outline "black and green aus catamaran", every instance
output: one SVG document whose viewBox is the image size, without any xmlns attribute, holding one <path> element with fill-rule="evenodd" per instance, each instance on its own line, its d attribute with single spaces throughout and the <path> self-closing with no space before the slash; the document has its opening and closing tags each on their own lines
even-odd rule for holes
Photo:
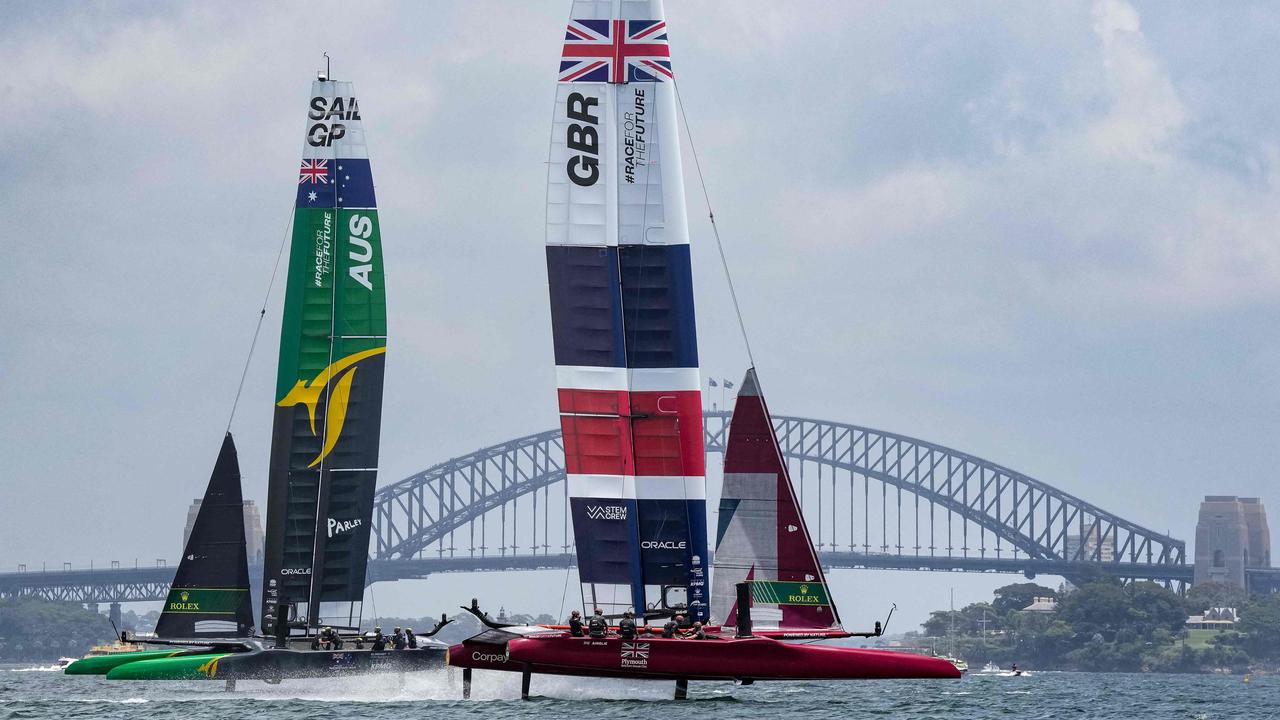
<svg viewBox="0 0 1280 720">
<path fill-rule="evenodd" d="M 359 102 L 351 82 L 329 80 L 325 71 L 314 84 L 307 104 L 304 149 L 298 178 L 281 335 L 270 465 L 261 616 L 264 636 L 253 637 L 242 517 L 219 505 L 202 508 L 200 519 L 238 542 L 188 548 L 156 633 L 186 647 L 159 657 L 133 653 L 106 672 L 110 679 L 266 679 L 422 669 L 444 665 L 445 646 L 428 640 L 413 650 L 379 651 L 364 648 L 362 637 L 319 651 L 317 637 L 322 628 L 333 628 L 339 635 L 359 632 L 378 462 L 387 326 L 383 257 L 378 212 Z M 229 433 L 210 485 L 229 497 L 235 454 Z M 239 469 L 234 470 L 234 496 L 239 500 Z"/>
</svg>

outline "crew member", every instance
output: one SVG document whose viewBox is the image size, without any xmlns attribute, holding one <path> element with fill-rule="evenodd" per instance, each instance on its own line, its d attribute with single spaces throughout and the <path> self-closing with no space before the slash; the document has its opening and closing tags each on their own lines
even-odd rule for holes
<svg viewBox="0 0 1280 720">
<path fill-rule="evenodd" d="M 380 626 L 375 626 L 373 633 L 372 651 L 379 652 L 386 650 L 386 639 L 381 630 Z"/>
<path fill-rule="evenodd" d="M 662 627 L 661 637 L 666 638 L 674 638 L 677 627 L 677 624 L 674 619 L 669 618 Z"/>
<path fill-rule="evenodd" d="M 332 650 L 341 650 L 343 647 L 343 640 L 340 634 L 334 629 L 331 627 L 329 628 L 330 634 L 330 642 Z"/>
<path fill-rule="evenodd" d="M 631 610 L 627 610 L 619 622 L 618 633 L 621 638 L 626 640 L 630 640 L 636 638 L 636 625 L 633 614 Z"/>
<path fill-rule="evenodd" d="M 418 643 L 417 638 L 412 628 L 406 628 L 405 631 L 407 646 L 410 649 L 418 649 Z"/>
<path fill-rule="evenodd" d="M 698 640 L 705 640 L 707 636 L 701 622 L 694 622 L 690 630 L 682 635 L 682 637 Z"/>
<path fill-rule="evenodd" d="M 407 646 L 407 639 L 401 627 L 396 626 L 393 631 L 392 640 L 393 648 L 396 650 L 404 650 Z"/>
<path fill-rule="evenodd" d="M 585 634 L 580 612 L 577 610 L 573 610 L 568 623 L 570 632 L 572 637 L 581 637 Z"/>
<path fill-rule="evenodd" d="M 608 630 L 608 623 L 603 614 L 603 609 L 596 607 L 593 615 L 588 622 L 588 632 L 590 637 L 599 639 L 606 637 Z"/>
</svg>

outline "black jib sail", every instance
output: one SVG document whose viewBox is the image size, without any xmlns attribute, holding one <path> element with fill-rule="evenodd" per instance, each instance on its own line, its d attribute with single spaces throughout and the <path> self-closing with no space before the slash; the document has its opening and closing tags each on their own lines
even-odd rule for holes
<svg viewBox="0 0 1280 720">
<path fill-rule="evenodd" d="M 156 628 L 156 635 L 161 638 L 248 637 L 253 633 L 252 604 L 250 594 L 240 473 L 233 436 L 228 432 L 225 437 L 175 577 Z"/>
</svg>

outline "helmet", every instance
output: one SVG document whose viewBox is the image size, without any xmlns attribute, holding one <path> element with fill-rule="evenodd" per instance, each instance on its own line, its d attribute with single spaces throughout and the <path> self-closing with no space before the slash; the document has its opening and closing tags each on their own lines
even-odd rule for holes
<svg viewBox="0 0 1280 720">
<path fill-rule="evenodd" d="M 406 628 L 406 633 L 412 634 L 413 632 L 412 628 Z"/>
<path fill-rule="evenodd" d="M 580 617 L 580 612 L 577 610 L 573 610 L 571 613 L 571 617 Z"/>
<path fill-rule="evenodd" d="M 374 628 L 374 632 L 376 632 L 381 633 L 381 629 L 382 630 L 380 626 L 375 626 Z"/>
<path fill-rule="evenodd" d="M 630 610 L 628 610 L 624 612 L 624 617 L 629 618 L 634 618 L 634 613 Z"/>
<path fill-rule="evenodd" d="M 598 607 L 597 606 L 594 610 L 594 614 L 598 615 L 602 615 L 603 613 L 602 609 Z"/>
<path fill-rule="evenodd" d="M 701 622 L 695 622 L 693 625 L 694 628 L 702 628 L 703 626 Z"/>
<path fill-rule="evenodd" d="M 399 632 L 401 631 L 401 627 L 400 626 L 396 626 L 395 628 L 394 626 L 394 632 Z"/>
</svg>

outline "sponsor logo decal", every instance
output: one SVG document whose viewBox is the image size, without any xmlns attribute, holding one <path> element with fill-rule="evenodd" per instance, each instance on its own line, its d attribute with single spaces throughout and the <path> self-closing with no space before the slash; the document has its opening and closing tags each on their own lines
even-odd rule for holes
<svg viewBox="0 0 1280 720">
<path fill-rule="evenodd" d="M 508 658 L 506 653 L 489 653 L 478 651 L 474 651 L 471 656 L 474 661 L 497 663 L 507 662 Z"/>
<path fill-rule="evenodd" d="M 598 520 L 627 520 L 627 510 L 626 506 L 618 505 L 587 505 L 587 514 L 589 519 Z"/>
<path fill-rule="evenodd" d="M 336 520 L 332 518 L 327 518 L 327 531 L 330 538 L 337 534 L 348 532 L 362 525 L 362 520 L 358 518 L 353 520 L 347 521 Z"/>
<path fill-rule="evenodd" d="M 360 116 L 356 97 L 345 98 L 341 97 L 330 98 L 323 96 L 316 96 L 311 99 L 307 118 L 315 121 L 307 130 L 307 143 L 314 147 L 330 147 L 334 141 L 341 140 L 346 134 L 346 124 L 334 120 L 351 121 L 360 121 Z"/>
<path fill-rule="evenodd" d="M 623 134 L 623 171 L 625 182 L 634 185 L 636 168 L 646 166 L 647 155 L 646 122 L 646 90 L 642 88 L 635 88 L 633 111 L 624 113 Z"/>
<path fill-rule="evenodd" d="M 566 105 L 568 119 L 575 122 L 570 122 L 566 129 L 566 143 L 569 149 L 578 153 L 571 156 L 567 162 L 566 170 L 570 180 L 579 186 L 588 187 L 595 185 L 600 176 L 599 159 L 599 139 L 596 127 L 599 123 L 599 117 L 592 113 L 592 108 L 600 103 L 597 97 L 589 97 L 577 92 L 569 93 Z"/>
<path fill-rule="evenodd" d="M 311 575 L 311 568 L 284 568 L 280 571 L 282 575 Z"/>
<path fill-rule="evenodd" d="M 320 453 L 307 467 L 315 467 L 330 454 L 339 439 L 344 425 L 350 389 L 359 363 L 367 358 L 385 353 L 386 347 L 379 347 L 354 353 L 338 360 L 320 372 L 309 383 L 300 379 L 278 404 L 279 407 L 289 407 L 300 404 L 306 405 L 313 435 L 317 435 L 316 420 L 316 409 L 323 391 L 333 377 L 337 378 L 328 399 L 327 422 L 323 423 L 324 443 Z"/>
<path fill-rule="evenodd" d="M 641 541 L 641 549 L 653 549 L 682 550 L 687 548 L 687 541 Z"/>
<path fill-rule="evenodd" d="M 331 247 L 332 212 L 325 211 L 323 217 L 322 225 L 315 232 L 314 247 L 313 251 L 314 257 L 314 266 L 313 283 L 315 287 L 323 287 L 325 277 L 329 274 L 332 260 Z"/>
<path fill-rule="evenodd" d="M 650 643 L 640 643 L 622 642 L 620 648 L 620 666 L 627 668 L 648 668 L 650 648 Z"/>
<path fill-rule="evenodd" d="M 200 612 L 200 607 L 199 602 L 190 602 L 190 592 L 184 590 L 178 591 L 178 596 L 175 600 L 172 596 L 166 606 L 166 610 L 180 612 Z"/>
</svg>

